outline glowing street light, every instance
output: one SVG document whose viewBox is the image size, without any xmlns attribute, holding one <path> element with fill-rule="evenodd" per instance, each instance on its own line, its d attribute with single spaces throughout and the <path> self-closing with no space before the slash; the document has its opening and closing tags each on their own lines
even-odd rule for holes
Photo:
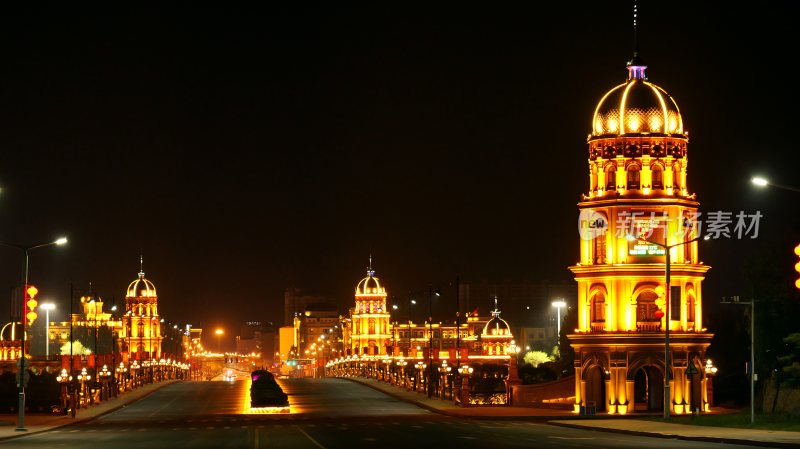
<svg viewBox="0 0 800 449">
<path fill-rule="evenodd" d="M 558 300 L 551 303 L 552 306 L 557 308 L 557 333 L 559 340 L 560 338 L 560 330 L 561 320 L 560 315 L 561 317 L 560 310 L 565 307 L 566 307 L 566 302 L 562 300 Z"/>
<path fill-rule="evenodd" d="M 55 305 L 52 303 L 41 303 L 40 308 L 46 311 L 45 333 L 46 359 L 49 360 L 49 346 L 50 342 L 49 333 L 49 311 L 55 309 Z"/>
<path fill-rule="evenodd" d="M 223 329 L 219 328 L 215 330 L 215 333 L 217 337 L 218 347 L 218 353 L 221 353 L 220 344 L 220 339 L 221 337 L 224 333 Z"/>
<path fill-rule="evenodd" d="M 800 193 L 800 189 L 793 187 L 777 184 L 771 182 L 765 178 L 761 177 L 751 177 L 751 183 L 758 187 L 764 188 L 765 187 L 773 187 L 798 193 Z"/>
<path fill-rule="evenodd" d="M 18 424 L 16 431 L 27 431 L 24 425 L 25 411 L 25 386 L 24 377 L 26 368 L 25 365 L 26 360 L 25 351 L 25 332 L 26 316 L 20 316 L 21 333 L 22 337 L 21 352 L 19 370 L 19 379 Z M 41 248 L 53 245 L 63 245 L 67 243 L 67 237 L 60 237 L 54 241 L 45 243 L 28 246 L 22 246 L 0 242 L 0 245 L 11 247 L 20 250 L 24 255 L 25 264 L 24 271 L 23 289 L 28 289 L 29 271 L 29 254 L 30 250 Z M 24 304 L 21 304 L 21 310 L 24 310 Z M 22 300 L 24 303 L 24 292 Z"/>
</svg>

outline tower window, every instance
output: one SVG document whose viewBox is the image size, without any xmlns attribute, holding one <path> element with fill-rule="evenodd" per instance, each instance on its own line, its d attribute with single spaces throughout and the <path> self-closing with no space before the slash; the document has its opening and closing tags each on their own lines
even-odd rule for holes
<svg viewBox="0 0 800 449">
<path fill-rule="evenodd" d="M 594 257 L 593 264 L 601 264 L 606 263 L 606 236 L 604 232 L 595 236 L 594 241 Z"/>
<path fill-rule="evenodd" d="M 639 167 L 635 165 L 630 165 L 627 170 L 627 189 L 640 189 L 640 174 Z"/>
<path fill-rule="evenodd" d="M 680 190 L 681 188 L 681 182 L 680 178 L 681 174 L 681 170 L 680 165 L 676 164 L 674 165 L 673 166 L 673 186 L 675 190 Z"/>
<path fill-rule="evenodd" d="M 606 169 L 606 190 L 616 190 L 616 167 L 611 166 Z"/>
<path fill-rule="evenodd" d="M 686 309 L 687 307 L 687 322 L 694 323 L 695 319 L 695 301 L 693 296 L 691 295 L 690 294 L 687 298 Z"/>
<path fill-rule="evenodd" d="M 660 165 L 655 164 L 651 167 L 652 173 L 652 189 L 663 189 L 663 171 Z"/>
<path fill-rule="evenodd" d="M 658 297 L 656 293 L 651 291 L 641 293 L 637 298 L 637 321 L 641 322 L 656 321 L 660 321 L 660 319 L 656 318 L 655 313 L 658 309 L 655 303 L 655 299 Z"/>
<path fill-rule="evenodd" d="M 598 292 L 592 297 L 591 304 L 591 318 L 592 322 L 605 322 L 605 298 L 602 292 Z"/>
</svg>

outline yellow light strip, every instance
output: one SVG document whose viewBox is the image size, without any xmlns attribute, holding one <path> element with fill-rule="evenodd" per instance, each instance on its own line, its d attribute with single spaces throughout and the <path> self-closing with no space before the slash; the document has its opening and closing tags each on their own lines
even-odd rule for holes
<svg viewBox="0 0 800 449">
<path fill-rule="evenodd" d="M 628 82 L 624 92 L 621 99 L 620 106 L 620 135 L 625 134 L 624 125 L 625 127 L 624 116 L 626 101 L 628 92 L 635 83 L 635 81 L 631 80 L 633 81 Z"/>
<path fill-rule="evenodd" d="M 604 103 L 606 98 L 613 92 L 619 88 L 625 85 L 627 83 L 623 83 L 615 87 L 605 94 L 601 99 L 596 108 L 593 118 L 591 126 L 592 131 L 593 129 L 593 134 L 594 134 L 596 119 L 597 121 L 597 115 L 602 104 L 603 105 Z"/>
<path fill-rule="evenodd" d="M 669 127 L 668 118 L 668 113 L 666 105 L 662 95 L 656 87 L 652 84 L 644 80 L 645 85 L 649 86 L 651 88 L 658 98 L 662 107 L 663 115 L 664 119 L 663 124 L 664 133 L 668 135 L 668 125 Z"/>
</svg>

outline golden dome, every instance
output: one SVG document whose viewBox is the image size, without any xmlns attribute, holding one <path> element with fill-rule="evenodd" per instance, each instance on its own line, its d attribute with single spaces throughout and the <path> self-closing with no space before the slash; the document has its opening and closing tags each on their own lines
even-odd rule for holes
<svg viewBox="0 0 800 449">
<path fill-rule="evenodd" d="M 3 326 L 0 330 L 0 341 L 19 341 L 20 337 L 23 333 L 23 328 L 21 323 L 17 322 L 9 322 Z M 26 337 L 27 340 L 27 334 Z"/>
<path fill-rule="evenodd" d="M 629 135 L 647 135 L 651 134 L 666 135 L 683 135 L 683 124 L 679 109 L 673 98 L 662 88 L 648 81 L 644 73 L 646 66 L 628 64 L 629 75 L 627 82 L 616 86 L 603 96 L 596 108 L 592 121 L 592 130 L 591 137 L 603 137 Z"/>
<path fill-rule="evenodd" d="M 148 297 L 157 297 L 156 289 L 153 283 L 144 277 L 144 272 L 140 271 L 139 274 L 139 278 L 129 284 L 126 295 L 127 298 Z"/>
<path fill-rule="evenodd" d="M 374 276 L 374 270 L 367 270 L 367 277 L 363 278 L 357 285 L 355 291 L 355 295 L 385 295 L 385 288 L 381 287 L 378 278 Z"/>
</svg>

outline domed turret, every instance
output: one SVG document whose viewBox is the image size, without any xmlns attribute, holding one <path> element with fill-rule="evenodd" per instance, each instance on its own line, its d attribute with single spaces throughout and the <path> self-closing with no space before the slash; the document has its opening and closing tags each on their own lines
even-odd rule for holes
<svg viewBox="0 0 800 449">
<path fill-rule="evenodd" d="M 130 283 L 127 290 L 126 297 L 130 298 L 143 297 L 157 297 L 156 289 L 153 283 L 144 277 L 144 271 L 139 271 L 139 278 Z"/>
<path fill-rule="evenodd" d="M 628 135 L 683 135 L 683 122 L 677 105 L 673 98 L 662 88 L 647 81 L 645 74 L 646 65 L 638 65 L 641 61 L 631 61 L 628 66 L 628 82 L 616 86 L 603 96 L 596 108 L 592 120 L 592 137 L 608 137 Z"/>
<path fill-rule="evenodd" d="M 380 295 L 385 294 L 385 289 L 380 286 L 379 279 L 376 277 L 374 277 L 374 270 L 370 269 L 367 272 L 367 277 L 363 278 L 357 285 L 355 290 L 355 294 L 360 296 L 365 295 Z"/>
<path fill-rule="evenodd" d="M 20 322 L 9 322 L 3 326 L 0 330 L 0 341 L 18 341 L 23 333 L 23 328 Z"/>
</svg>

